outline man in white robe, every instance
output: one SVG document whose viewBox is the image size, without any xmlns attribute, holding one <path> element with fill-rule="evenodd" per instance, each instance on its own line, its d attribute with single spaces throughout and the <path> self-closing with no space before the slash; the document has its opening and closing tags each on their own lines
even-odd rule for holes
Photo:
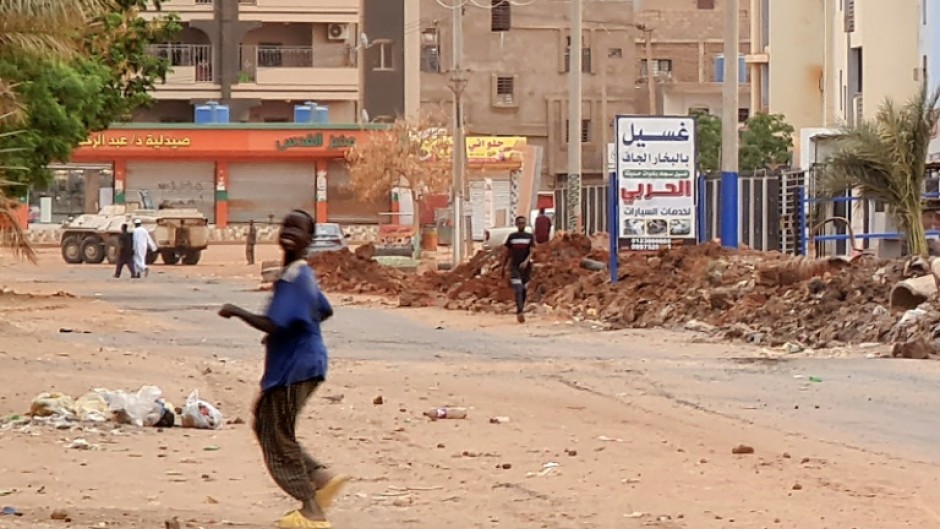
<svg viewBox="0 0 940 529">
<path fill-rule="evenodd" d="M 134 223 L 135 227 L 133 234 L 135 277 L 140 278 L 142 272 L 145 276 L 149 275 L 149 271 L 147 267 L 146 258 L 148 251 L 152 252 L 157 250 L 157 246 L 147 230 L 143 227 L 141 219 L 135 219 Z"/>
</svg>

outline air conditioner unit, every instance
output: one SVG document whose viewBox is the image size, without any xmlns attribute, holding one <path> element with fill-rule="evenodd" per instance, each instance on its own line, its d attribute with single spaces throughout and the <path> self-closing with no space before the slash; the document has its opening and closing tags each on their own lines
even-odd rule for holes
<svg viewBox="0 0 940 529">
<path fill-rule="evenodd" d="M 327 25 L 327 32 L 328 40 L 335 41 L 347 41 L 349 36 L 349 28 L 348 24 L 332 23 Z"/>
</svg>

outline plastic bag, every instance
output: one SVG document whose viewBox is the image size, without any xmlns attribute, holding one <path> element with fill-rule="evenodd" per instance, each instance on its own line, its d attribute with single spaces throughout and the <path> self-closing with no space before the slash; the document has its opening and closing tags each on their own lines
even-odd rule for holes
<svg viewBox="0 0 940 529">
<path fill-rule="evenodd" d="M 72 398 L 64 394 L 57 392 L 46 392 L 38 395 L 31 404 L 30 409 L 30 415 L 37 417 L 45 417 L 56 416 L 66 418 L 73 418 L 74 414 L 75 404 Z"/>
<path fill-rule="evenodd" d="M 154 426 L 160 422 L 166 411 L 161 390 L 154 386 L 142 386 L 135 395 L 121 390 L 114 391 L 96 390 L 96 392 L 104 398 L 107 403 L 113 419 L 117 422 L 139 426 Z"/>
<path fill-rule="evenodd" d="M 181 414 L 181 425 L 186 428 L 207 429 L 219 429 L 223 426 L 224 422 L 222 413 L 211 404 L 205 401 L 199 399 L 198 390 L 194 390 L 187 399 Z"/>
</svg>

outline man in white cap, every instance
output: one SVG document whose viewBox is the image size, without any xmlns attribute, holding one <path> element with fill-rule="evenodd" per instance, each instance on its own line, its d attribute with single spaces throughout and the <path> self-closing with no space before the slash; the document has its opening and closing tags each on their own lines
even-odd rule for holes
<svg viewBox="0 0 940 529">
<path fill-rule="evenodd" d="M 134 262 L 134 271 L 135 273 L 133 277 L 140 278 L 142 271 L 145 276 L 149 275 L 149 271 L 147 267 L 146 258 L 148 251 L 156 251 L 157 247 L 149 233 L 142 225 L 142 221 L 139 218 L 134 220 L 135 227 L 133 232 Z"/>
</svg>

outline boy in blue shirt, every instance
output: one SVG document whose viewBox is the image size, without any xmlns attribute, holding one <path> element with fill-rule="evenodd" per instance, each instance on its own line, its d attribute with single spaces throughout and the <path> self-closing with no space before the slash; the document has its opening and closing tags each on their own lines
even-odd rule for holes
<svg viewBox="0 0 940 529">
<path fill-rule="evenodd" d="M 335 498 L 348 477 L 331 475 L 324 466 L 305 452 L 296 439 L 296 420 L 305 403 L 326 378 L 328 358 L 319 324 L 332 316 L 333 310 L 326 297 L 318 287 L 312 270 L 303 257 L 313 237 L 316 222 L 303 210 L 294 210 L 284 218 L 278 240 L 284 254 L 283 272 L 274 287 L 273 297 L 265 314 L 255 314 L 231 304 L 224 305 L 218 314 L 225 318 L 237 317 L 252 327 L 266 333 L 265 342 L 266 347 L 265 368 L 261 383 L 261 393 L 254 410 L 254 429 L 262 449 L 266 465 L 279 487 L 302 504 L 300 509 L 289 513 L 276 524 L 282 529 L 327 529 L 331 527 L 323 512 Z"/>
</svg>

